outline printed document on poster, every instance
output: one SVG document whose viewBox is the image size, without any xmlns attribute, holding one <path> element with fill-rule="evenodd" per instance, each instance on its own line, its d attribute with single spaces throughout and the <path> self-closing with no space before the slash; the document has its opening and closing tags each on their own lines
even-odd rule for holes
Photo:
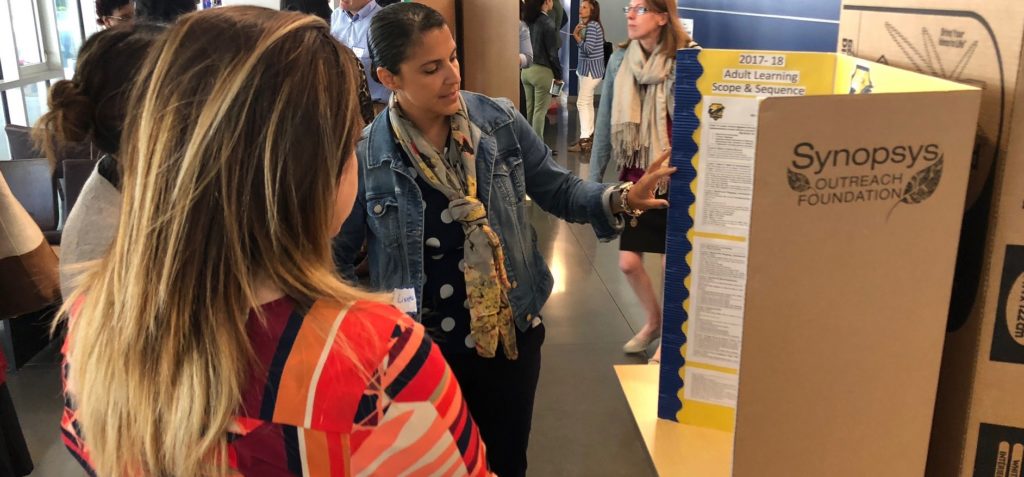
<svg viewBox="0 0 1024 477">
<path fill-rule="evenodd" d="M 690 321 L 688 332 L 687 360 L 734 369 L 739 369 L 747 271 L 747 244 L 743 242 L 699 237 L 695 237 L 693 251 L 692 286 Z"/>
<path fill-rule="evenodd" d="M 738 389 L 738 375 L 690 367 L 686 367 L 685 374 L 684 398 L 687 400 L 700 401 L 733 408 L 736 408 Z"/>
<path fill-rule="evenodd" d="M 696 231 L 746 237 L 748 233 L 753 190 L 754 157 L 756 150 L 759 98 L 705 96 L 703 102 L 699 154 L 695 225 Z"/>
</svg>

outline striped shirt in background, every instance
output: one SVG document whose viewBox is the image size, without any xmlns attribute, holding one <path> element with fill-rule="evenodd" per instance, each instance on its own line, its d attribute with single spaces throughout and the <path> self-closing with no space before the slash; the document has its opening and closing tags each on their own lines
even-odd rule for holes
<svg viewBox="0 0 1024 477">
<path fill-rule="evenodd" d="M 585 40 L 580 44 L 579 51 L 579 59 L 577 67 L 577 73 L 581 76 L 585 76 L 597 79 L 603 78 L 605 73 L 604 50 L 604 34 L 602 26 L 597 22 L 588 22 L 583 35 Z"/>
<path fill-rule="evenodd" d="M 487 467 L 484 446 L 454 376 L 439 351 L 424 334 L 424 328 L 391 306 L 362 302 L 346 307 L 322 300 L 306 310 L 288 297 L 262 305 L 266 326 L 251 312 L 247 328 L 257 358 L 232 432 L 227 435 L 230 468 L 245 476 L 359 476 L 382 475 L 492 477 Z M 69 397 L 62 420 L 63 442 L 90 474 L 87 435 L 81 432 Z M 65 377 L 73 369 L 65 363 Z"/>
</svg>

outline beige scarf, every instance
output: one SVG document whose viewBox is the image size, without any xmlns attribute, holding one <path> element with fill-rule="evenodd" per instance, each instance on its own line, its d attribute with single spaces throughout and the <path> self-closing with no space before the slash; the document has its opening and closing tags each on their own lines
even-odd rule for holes
<svg viewBox="0 0 1024 477">
<path fill-rule="evenodd" d="M 655 157 L 670 146 L 667 124 L 674 108 L 673 88 L 675 77 L 673 57 L 660 54 L 661 44 L 648 55 L 644 53 L 638 41 L 632 41 L 626 49 L 622 63 L 615 78 L 614 89 L 614 106 L 611 113 L 611 139 L 612 151 L 617 159 L 618 168 L 647 168 Z"/>
<path fill-rule="evenodd" d="M 464 253 L 465 269 L 464 274 L 470 308 L 470 326 L 478 354 L 483 357 L 494 357 L 499 343 L 503 344 L 504 353 L 508 359 L 517 359 L 516 335 L 508 292 L 511 287 L 504 266 L 504 254 L 499 237 L 489 225 L 484 204 L 477 198 L 476 165 L 475 150 L 479 143 L 481 132 L 469 119 L 464 100 L 460 97 L 460 110 L 450 118 L 451 137 L 447 155 L 437 150 L 403 114 L 398 104 L 396 96 L 392 95 L 389 110 L 389 116 L 395 136 L 416 169 L 426 182 L 446 196 L 450 201 L 448 210 L 454 220 L 462 225 L 465 236 Z"/>
</svg>

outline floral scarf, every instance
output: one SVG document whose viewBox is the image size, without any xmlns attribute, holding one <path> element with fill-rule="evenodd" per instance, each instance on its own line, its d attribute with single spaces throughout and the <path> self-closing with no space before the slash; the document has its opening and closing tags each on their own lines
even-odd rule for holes
<svg viewBox="0 0 1024 477">
<path fill-rule="evenodd" d="M 465 102 L 460 96 L 460 110 L 450 117 L 450 138 L 447 153 L 437 150 L 403 114 L 394 94 L 389 109 L 390 122 L 397 140 L 422 178 L 450 200 L 448 210 L 454 220 L 461 224 L 465 233 L 464 256 L 465 267 L 464 274 L 469 304 L 471 334 L 476 343 L 476 352 L 483 357 L 494 357 L 499 343 L 503 345 L 505 354 L 510 360 L 518 357 L 514 320 L 507 291 L 511 288 L 504 265 L 504 254 L 499 237 L 489 225 L 485 206 L 477 197 L 476 164 L 475 151 L 480 139 L 480 130 L 470 122 Z"/>
</svg>

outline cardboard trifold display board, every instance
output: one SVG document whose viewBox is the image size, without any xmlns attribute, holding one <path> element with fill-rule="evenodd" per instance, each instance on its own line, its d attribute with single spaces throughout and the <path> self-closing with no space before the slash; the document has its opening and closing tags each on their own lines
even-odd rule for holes
<svg viewBox="0 0 1024 477">
<path fill-rule="evenodd" d="M 1021 304 L 1024 259 L 1024 169 L 1024 126 L 1016 116 L 1024 91 L 1017 89 L 1021 74 L 1022 38 L 1024 34 L 1024 2 L 1017 0 L 846 0 L 841 13 L 839 49 L 844 53 L 982 87 L 983 93 L 975 152 L 963 224 L 927 470 L 928 477 L 980 476 L 1017 477 L 1024 466 L 1024 310 Z"/>
<path fill-rule="evenodd" d="M 924 469 L 949 299 L 981 91 L 973 87 L 836 54 L 757 51 L 682 50 L 678 53 L 672 163 L 680 169 L 671 182 L 659 418 L 734 432 L 733 476 L 850 475 L 920 475 Z"/>
</svg>

